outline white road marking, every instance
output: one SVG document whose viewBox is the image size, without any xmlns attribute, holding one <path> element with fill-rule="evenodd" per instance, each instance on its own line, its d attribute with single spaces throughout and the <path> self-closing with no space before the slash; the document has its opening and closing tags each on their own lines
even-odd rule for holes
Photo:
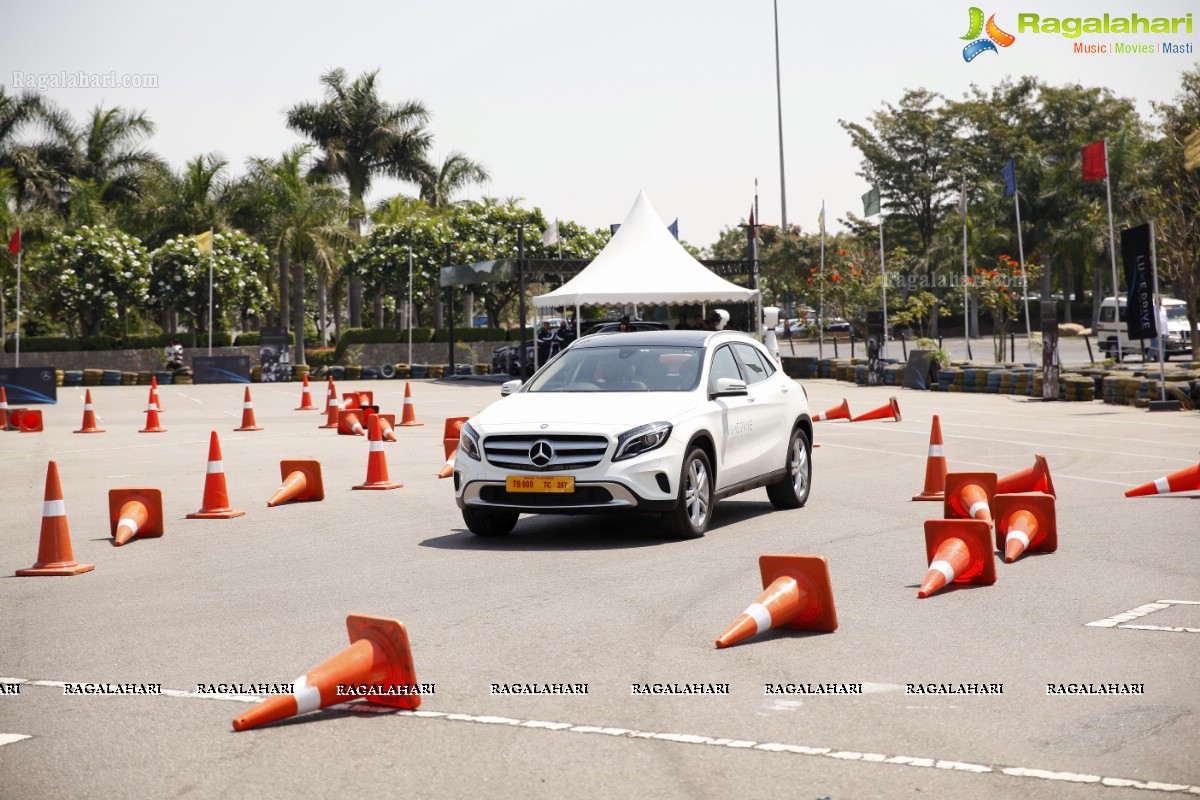
<svg viewBox="0 0 1200 800">
<path fill-rule="evenodd" d="M 203 401 L 199 399 L 186 394 L 182 392 L 176 392 L 177 396 L 183 397 L 192 401 L 200 405 L 204 405 Z"/>
<path fill-rule="evenodd" d="M 1160 600 L 1096 621 L 1085 623 L 1090 627 L 1121 628 L 1169 632 L 1183 632 L 1200 633 L 1200 628 L 1195 628 L 1176 626 L 1160 626 L 1136 624 L 1126 624 L 1155 612 L 1169 608 L 1176 605 L 1200 605 L 1200 601 L 1182 600 Z"/>
<path fill-rule="evenodd" d="M 17 734 L 0 734 L 0 746 L 11 744 L 23 740 L 31 738 L 30 736 Z"/>
<path fill-rule="evenodd" d="M 1044 770 L 1035 768 L 989 765 L 930 758 L 851 751 L 806 745 L 711 737 L 704 735 L 656 732 L 538 720 L 522 720 L 508 717 L 428 711 L 405 711 L 357 700 L 328 707 L 343 710 L 458 722 L 657 741 L 743 750 L 833 758 L 843 761 L 854 761 L 912 767 L 937 769 L 974 774 L 991 774 L 1053 782 L 1090 783 L 1108 786 L 1200 795 L 1200 786 L 1118 778 Z M 180 690 L 162 689 L 161 694 L 167 697 L 216 699 L 247 703 L 259 702 L 268 696 L 202 694 Z M 64 687 L 66 682 L 9 678 L 6 682 L 49 687 Z M 1197 601 L 1179 601 L 1195 605 Z"/>
</svg>

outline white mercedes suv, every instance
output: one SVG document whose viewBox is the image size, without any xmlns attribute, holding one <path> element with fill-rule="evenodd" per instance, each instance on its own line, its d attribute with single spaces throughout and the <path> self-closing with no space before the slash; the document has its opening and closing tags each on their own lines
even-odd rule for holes
<svg viewBox="0 0 1200 800">
<path fill-rule="evenodd" d="M 659 513 L 671 534 L 686 539 L 705 535 L 717 499 L 765 485 L 771 504 L 782 509 L 803 507 L 810 493 L 812 424 L 806 391 L 784 373 L 763 347 L 745 334 L 727 331 L 657 331 L 591 335 L 576 341 L 541 368 L 525 385 L 482 411 L 463 426 L 453 475 L 456 500 L 469 531 L 486 537 L 509 534 L 522 513 L 569 514 L 629 511 Z"/>
</svg>

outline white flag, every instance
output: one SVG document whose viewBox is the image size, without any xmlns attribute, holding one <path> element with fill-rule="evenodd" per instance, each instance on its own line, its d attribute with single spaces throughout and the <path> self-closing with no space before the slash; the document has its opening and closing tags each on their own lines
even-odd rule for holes
<svg viewBox="0 0 1200 800">
<path fill-rule="evenodd" d="M 549 246 L 556 244 L 559 240 L 558 221 L 557 219 L 552 223 L 551 223 L 542 235 L 542 241 L 544 245 Z"/>
</svg>

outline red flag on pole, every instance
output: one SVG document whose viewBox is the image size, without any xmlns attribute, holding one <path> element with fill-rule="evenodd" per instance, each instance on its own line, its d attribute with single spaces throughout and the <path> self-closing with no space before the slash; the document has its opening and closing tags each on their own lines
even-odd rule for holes
<svg viewBox="0 0 1200 800">
<path fill-rule="evenodd" d="M 20 229 L 18 228 L 11 238 L 9 244 L 9 249 L 10 255 L 17 255 L 21 248 L 20 235 Z"/>
<path fill-rule="evenodd" d="M 1105 139 L 1082 147 L 1083 162 L 1082 167 L 1082 176 L 1084 181 L 1092 181 L 1101 180 L 1107 177 L 1107 157 Z"/>
</svg>

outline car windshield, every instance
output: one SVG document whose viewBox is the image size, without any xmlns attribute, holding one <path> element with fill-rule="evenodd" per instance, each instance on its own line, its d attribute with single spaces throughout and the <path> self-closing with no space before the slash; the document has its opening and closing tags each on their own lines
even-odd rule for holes
<svg viewBox="0 0 1200 800">
<path fill-rule="evenodd" d="M 1166 315 L 1169 320 L 1179 320 L 1186 319 L 1186 305 L 1171 305 L 1169 306 L 1164 306 L 1166 309 Z"/>
<path fill-rule="evenodd" d="M 602 392 L 657 391 L 680 392 L 692 391 L 697 385 L 705 349 L 692 346 L 622 346 L 615 342 L 610 346 L 583 347 L 565 351 L 530 382 L 526 392 Z"/>
</svg>

